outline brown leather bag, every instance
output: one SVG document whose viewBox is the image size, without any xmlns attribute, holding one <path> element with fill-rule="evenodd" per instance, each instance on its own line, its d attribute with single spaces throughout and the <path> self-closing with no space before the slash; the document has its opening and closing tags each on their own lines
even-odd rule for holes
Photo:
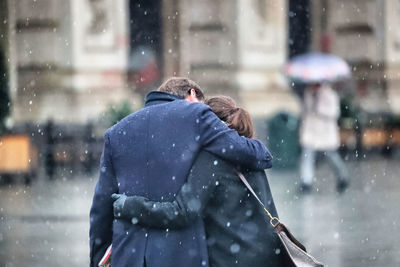
<svg viewBox="0 0 400 267">
<path fill-rule="evenodd" d="M 308 253 L 307 252 L 305 246 L 298 241 L 291 233 L 287 227 L 282 223 L 281 223 L 277 217 L 273 217 L 270 213 L 266 208 L 264 204 L 258 197 L 242 173 L 236 172 L 244 184 L 257 200 L 270 218 L 270 223 L 274 228 L 275 233 L 277 234 L 282 244 L 283 251 L 284 255 L 284 266 L 292 267 L 323 267 L 324 265 Z"/>
</svg>

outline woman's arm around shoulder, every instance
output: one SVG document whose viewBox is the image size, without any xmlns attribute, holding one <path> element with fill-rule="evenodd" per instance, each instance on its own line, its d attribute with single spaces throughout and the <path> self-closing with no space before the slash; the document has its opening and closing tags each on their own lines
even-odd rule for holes
<svg viewBox="0 0 400 267">
<path fill-rule="evenodd" d="M 187 182 L 183 185 L 173 201 L 163 202 L 152 201 L 140 196 L 132 196 L 128 197 L 123 201 L 116 200 L 114 203 L 114 215 L 116 218 L 127 219 L 139 224 L 155 228 L 163 228 L 178 229 L 188 226 L 201 216 L 208 202 L 211 198 L 218 184 L 217 180 L 223 178 L 226 168 L 232 168 L 230 164 L 206 151 L 201 151 L 197 157 L 189 173 Z"/>
</svg>

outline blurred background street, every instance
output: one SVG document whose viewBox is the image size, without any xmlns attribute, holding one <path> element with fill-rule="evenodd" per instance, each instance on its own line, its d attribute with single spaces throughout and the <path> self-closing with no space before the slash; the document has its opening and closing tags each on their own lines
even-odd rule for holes
<svg viewBox="0 0 400 267">
<path fill-rule="evenodd" d="M 345 193 L 339 195 L 335 189 L 335 180 L 325 163 L 320 165 L 317 172 L 318 178 L 311 194 L 305 195 L 298 192 L 299 175 L 294 171 L 269 171 L 268 176 L 279 214 L 281 219 L 306 246 L 310 252 L 329 266 L 339 267 L 346 266 L 400 266 L 400 241 L 397 234 L 399 230 L 399 219 L 398 204 L 400 200 L 400 181 L 397 176 L 400 171 L 398 159 L 383 159 L 379 156 L 371 155 L 361 161 L 351 160 L 346 162 L 351 174 L 351 185 Z M 0 266 L 88 266 L 88 237 L 89 219 L 88 214 L 94 187 L 97 176 L 90 177 L 78 175 L 73 178 L 58 177 L 52 182 L 42 177 L 30 187 L 19 185 L 1 185 L 0 192 Z M 267 221 L 264 227 L 271 227 Z"/>
<path fill-rule="evenodd" d="M 0 267 L 41 266 L 88 266 L 89 256 L 88 238 L 89 214 L 105 130 L 129 114 L 143 107 L 145 95 L 171 76 L 184 76 L 196 81 L 208 96 L 223 94 L 234 98 L 252 117 L 258 138 L 269 148 L 274 156 L 274 167 L 268 174 L 277 207 L 282 220 L 316 257 L 330 266 L 400 266 L 400 241 L 398 234 L 400 219 L 397 204 L 400 200 L 400 74 L 400 31 L 396 25 L 400 25 L 400 1 L 388 0 L 234 0 L 167 0 L 0 0 Z M 345 193 L 339 194 L 336 190 L 337 182 L 346 177 L 335 177 L 326 162 L 317 157 L 316 180 L 308 194 L 298 189 L 310 184 L 313 175 L 303 175 L 303 185 L 299 173 L 301 157 L 301 132 L 307 114 L 323 122 L 330 121 L 335 144 L 327 149 L 339 151 L 349 172 L 350 184 Z M 311 126 L 323 130 L 308 140 L 323 146 L 313 149 L 323 151 L 327 142 L 318 139 L 328 128 Z M 328 90 L 335 104 L 330 107 L 333 115 L 327 119 L 328 108 L 321 89 Z"/>
</svg>

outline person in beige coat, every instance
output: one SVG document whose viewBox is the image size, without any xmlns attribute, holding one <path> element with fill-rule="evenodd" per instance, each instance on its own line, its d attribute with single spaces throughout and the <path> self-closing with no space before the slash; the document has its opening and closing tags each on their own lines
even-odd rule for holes
<svg viewBox="0 0 400 267">
<path fill-rule="evenodd" d="M 337 180 L 337 191 L 342 192 L 348 187 L 348 173 L 345 165 L 338 152 L 339 144 L 340 146 L 338 120 L 340 114 L 339 101 L 339 97 L 329 84 L 312 83 L 308 85 L 304 93 L 302 117 L 300 132 L 300 143 L 302 147 L 302 153 L 300 161 L 300 173 L 302 181 L 301 188 L 302 192 L 307 192 L 311 191 L 315 172 L 315 160 L 317 152 L 322 152 L 328 160 L 335 173 Z"/>
</svg>

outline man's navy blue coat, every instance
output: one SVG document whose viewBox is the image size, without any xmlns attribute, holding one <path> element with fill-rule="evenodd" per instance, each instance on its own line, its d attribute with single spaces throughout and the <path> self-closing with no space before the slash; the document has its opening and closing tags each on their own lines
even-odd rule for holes
<svg viewBox="0 0 400 267">
<path fill-rule="evenodd" d="M 239 136 L 236 131 L 228 128 L 211 110 L 208 106 L 201 103 L 190 103 L 173 95 L 161 92 L 152 92 L 148 94 L 144 108 L 130 115 L 106 131 L 103 152 L 100 164 L 100 176 L 96 186 L 90 214 L 90 265 L 96 267 L 108 246 L 112 243 L 112 265 L 119 267 L 127 266 L 142 267 L 145 261 L 147 267 L 199 267 L 208 265 L 208 260 L 203 223 L 201 218 L 194 224 L 182 230 L 161 230 L 139 226 L 135 218 L 130 222 L 114 219 L 112 193 L 131 195 L 140 195 L 154 201 L 172 201 L 175 195 L 186 180 L 188 173 L 199 150 L 203 149 L 232 162 L 259 170 L 271 167 L 271 154 L 261 142 Z"/>
</svg>

